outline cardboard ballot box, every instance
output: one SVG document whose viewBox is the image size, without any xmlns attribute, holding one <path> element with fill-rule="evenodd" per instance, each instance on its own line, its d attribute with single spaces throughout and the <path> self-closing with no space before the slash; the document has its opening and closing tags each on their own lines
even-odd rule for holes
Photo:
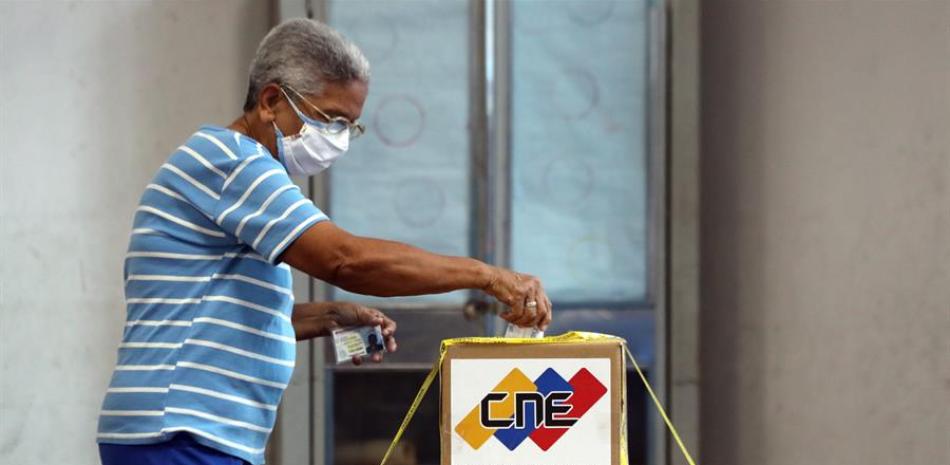
<svg viewBox="0 0 950 465">
<path fill-rule="evenodd" d="M 440 412 L 442 465 L 620 465 L 626 461 L 625 376 L 623 339 L 587 333 L 568 333 L 557 337 L 540 339 L 465 338 L 444 341 L 441 365 L 441 408 Z"/>
</svg>

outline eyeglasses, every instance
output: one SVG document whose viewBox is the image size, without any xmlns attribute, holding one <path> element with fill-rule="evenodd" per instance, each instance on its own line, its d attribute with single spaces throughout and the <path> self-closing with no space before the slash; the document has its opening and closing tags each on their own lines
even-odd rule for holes
<svg viewBox="0 0 950 465">
<path fill-rule="evenodd" d="M 356 139 L 365 133 L 365 126 L 361 123 L 357 122 L 353 122 L 346 118 L 341 116 L 331 117 L 293 88 L 284 84 L 282 87 L 288 89 L 298 97 L 302 101 L 306 103 L 327 120 L 324 123 L 326 130 L 332 134 L 338 134 L 348 129 L 350 139 Z"/>
</svg>

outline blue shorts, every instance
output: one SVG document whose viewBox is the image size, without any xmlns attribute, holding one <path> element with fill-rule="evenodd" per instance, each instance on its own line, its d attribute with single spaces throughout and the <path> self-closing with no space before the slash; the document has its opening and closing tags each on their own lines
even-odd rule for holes
<svg viewBox="0 0 950 465">
<path fill-rule="evenodd" d="M 188 433 L 179 433 L 169 440 L 164 442 L 152 444 L 137 444 L 133 445 L 100 443 L 99 447 L 101 465 L 250 465 L 245 461 L 236 457 L 198 443 Z"/>
</svg>

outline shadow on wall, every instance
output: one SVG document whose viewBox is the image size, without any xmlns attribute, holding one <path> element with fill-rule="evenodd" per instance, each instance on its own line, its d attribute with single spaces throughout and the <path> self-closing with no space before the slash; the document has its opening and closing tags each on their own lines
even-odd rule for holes
<svg viewBox="0 0 950 465">
<path fill-rule="evenodd" d="M 769 36 L 756 8 L 702 8 L 702 109 L 701 204 L 701 336 L 700 365 L 702 370 L 701 407 L 701 460 L 715 458 L 709 465 L 767 463 L 767 456 L 742 456 L 746 449 L 739 443 L 760 443 L 765 440 L 764 427 L 766 422 L 762 390 L 752 387 L 767 374 L 762 354 L 749 353 L 763 344 L 765 328 L 760 314 L 739 309 L 760 306 L 765 283 L 761 271 L 766 253 L 762 217 L 756 214 L 764 208 L 763 195 L 762 156 L 736 160 L 742 154 L 759 154 L 766 149 L 762 137 L 762 120 L 754 116 L 737 114 L 738 109 L 755 109 L 768 99 L 761 79 L 748 78 L 765 72 L 764 65 Z M 743 245 L 723 248 L 723 244 Z"/>
</svg>

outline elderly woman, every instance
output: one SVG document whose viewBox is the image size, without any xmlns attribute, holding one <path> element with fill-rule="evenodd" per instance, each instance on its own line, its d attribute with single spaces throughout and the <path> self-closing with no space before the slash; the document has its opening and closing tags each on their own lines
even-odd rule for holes
<svg viewBox="0 0 950 465">
<path fill-rule="evenodd" d="M 261 464 L 280 400 L 294 368 L 295 341 L 328 335 L 333 328 L 382 325 L 386 350 L 396 351 L 395 324 L 379 311 L 348 302 L 293 303 L 290 266 L 347 291 L 376 296 L 407 296 L 479 288 L 511 308 L 503 317 L 518 325 L 545 328 L 551 320 L 551 305 L 537 278 L 491 266 L 470 258 L 437 255 L 400 243 L 354 236 L 336 226 L 291 182 L 290 175 L 315 175 L 345 153 L 352 139 L 364 131 L 358 122 L 369 87 L 369 64 L 358 48 L 335 31 L 315 21 L 299 19 L 280 24 L 263 39 L 252 64 L 244 113 L 227 127 L 203 126 L 172 154 L 145 189 L 135 215 L 125 267 L 127 320 L 113 376 L 103 403 L 97 436 L 103 464 Z"/>
</svg>

